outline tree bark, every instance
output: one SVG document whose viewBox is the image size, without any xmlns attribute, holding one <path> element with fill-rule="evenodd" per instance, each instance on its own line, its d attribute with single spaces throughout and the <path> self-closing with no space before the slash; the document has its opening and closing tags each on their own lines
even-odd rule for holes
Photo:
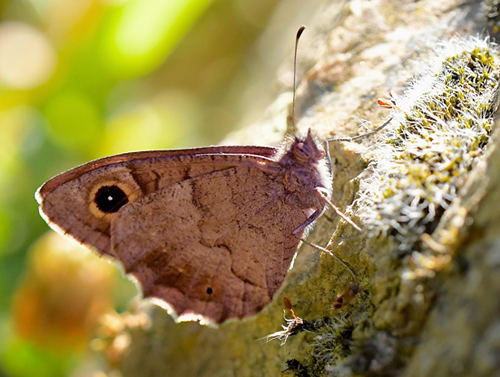
<svg viewBox="0 0 500 377">
<path fill-rule="evenodd" d="M 118 369 L 123 376 L 276 376 L 286 369 L 292 376 L 500 376 L 500 196 L 500 166 L 499 135 L 492 126 L 494 136 L 483 148 L 446 209 L 437 214 L 432 226 L 427 226 L 410 242 L 407 250 L 400 246 L 406 242 L 396 228 L 375 232 L 368 229 L 360 186 L 380 165 L 373 161 L 384 138 L 380 135 L 361 144 L 332 142 L 330 148 L 335 171 L 333 201 L 366 230 L 360 233 L 328 211 L 317 223 L 308 240 L 319 245 L 326 245 L 354 269 L 361 292 L 337 311 L 333 307 L 338 295 L 355 295 L 350 288 L 353 279 L 347 270 L 332 258 L 306 245 L 300 248 L 294 265 L 272 303 L 256 316 L 242 320 L 229 320 L 217 329 L 189 322 L 177 324 L 161 309 L 143 302 L 136 310 L 136 316 L 146 312 L 151 320 L 151 327 L 134 325 L 124 320 L 132 342 L 111 367 Z M 494 33 L 497 9 L 482 2 L 424 0 L 419 2 L 393 1 L 368 2 L 358 1 L 331 1 L 320 10 L 307 31 L 310 42 L 299 46 L 299 72 L 303 77 L 297 92 L 297 117 L 299 132 L 312 128 L 321 138 L 352 136 L 366 132 L 358 127 L 361 119 L 370 120 L 372 129 L 388 117 L 390 111 L 377 105 L 377 98 L 386 97 L 390 89 L 402 94 L 409 86 L 409 80 L 416 76 L 414 88 L 429 65 L 445 52 L 435 53 L 437 43 L 453 36 L 464 39 L 490 29 Z M 310 330 L 289 336 L 284 346 L 277 341 L 267 342 L 261 338 L 283 330 L 283 297 L 289 298 L 297 315 L 311 324 Z M 231 136 L 232 141 L 263 143 L 259 135 L 272 133 L 273 124 L 285 125 L 286 111 L 279 111 L 262 122 Z M 397 122 L 404 122 L 409 110 L 392 109 Z M 496 116 L 496 90 L 490 97 L 491 112 Z"/>
</svg>

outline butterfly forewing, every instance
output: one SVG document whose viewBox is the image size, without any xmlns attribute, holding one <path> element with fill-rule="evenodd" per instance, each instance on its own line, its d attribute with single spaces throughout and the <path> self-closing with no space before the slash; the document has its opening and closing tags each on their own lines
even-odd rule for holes
<svg viewBox="0 0 500 377">
<path fill-rule="evenodd" d="M 124 192 L 128 202 L 133 202 L 148 194 L 191 177 L 208 173 L 243 163 L 263 160 L 268 163 L 268 157 L 276 154 L 276 149 L 265 147 L 221 147 L 224 153 L 212 153 L 216 147 L 201 148 L 186 150 L 139 152 L 113 156 L 90 162 L 63 173 L 46 182 L 38 191 L 36 196 L 40 206 L 40 212 L 52 228 L 64 235 L 68 235 L 83 244 L 95 247 L 100 253 L 115 256 L 110 247 L 110 222 L 118 211 L 101 211 L 95 197 L 102 187 L 115 187 Z M 104 191 L 103 200 L 110 198 Z M 231 154 L 231 152 L 247 152 L 244 154 Z"/>
</svg>

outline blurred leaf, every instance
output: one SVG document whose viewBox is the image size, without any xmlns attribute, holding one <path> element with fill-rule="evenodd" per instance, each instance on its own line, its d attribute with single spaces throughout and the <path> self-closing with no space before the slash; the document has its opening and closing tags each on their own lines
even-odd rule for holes
<svg viewBox="0 0 500 377">
<path fill-rule="evenodd" d="M 10 218 L 4 209 L 0 207 L 0 257 L 3 252 L 5 247 L 10 238 L 10 235 L 12 231 L 12 223 Z"/>
<path fill-rule="evenodd" d="M 128 0 L 114 10 L 109 16 L 100 51 L 109 72 L 116 77 L 121 78 L 134 77 L 146 74 L 158 66 L 172 50 L 210 3 L 210 0 Z"/>
<path fill-rule="evenodd" d="M 45 110 L 45 114 L 48 120 L 51 132 L 58 141 L 69 148 L 76 149 L 87 150 L 95 145 L 95 141 L 100 139 L 100 135 L 102 131 L 102 123 L 96 107 L 92 101 L 81 93 L 75 92 L 63 92 L 51 99 L 46 106 Z"/>
<path fill-rule="evenodd" d="M 109 121 L 104 136 L 101 140 L 101 147 L 98 152 L 98 156 L 141 150 L 163 149 L 175 147 L 184 139 L 188 138 L 200 122 L 199 106 L 196 106 L 196 101 L 187 94 L 180 91 L 170 90 L 162 93 L 141 103 L 137 103 L 120 112 L 120 114 Z"/>
<path fill-rule="evenodd" d="M 11 338 L 2 346 L 2 351 L 0 358 L 3 367 L 10 377 L 28 377 L 32 376 L 41 377 L 60 377 L 67 376 L 68 372 L 74 365 L 74 357 L 64 352 L 55 353 L 51 350 L 45 349 L 29 341 Z"/>
</svg>

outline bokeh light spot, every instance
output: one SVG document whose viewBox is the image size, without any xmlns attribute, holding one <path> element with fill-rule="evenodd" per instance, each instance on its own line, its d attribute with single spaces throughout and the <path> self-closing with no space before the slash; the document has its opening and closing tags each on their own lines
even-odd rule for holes
<svg viewBox="0 0 500 377">
<path fill-rule="evenodd" d="M 44 236 L 31 248 L 29 264 L 24 278 L 16 292 L 13 304 L 13 321 L 16 334 L 20 337 L 53 349 L 80 348 L 86 347 L 100 315 L 112 308 L 112 291 L 115 282 L 116 270 L 112 265 L 96 257 L 73 242 L 58 235 L 54 232 L 49 232 Z"/>
<path fill-rule="evenodd" d="M 20 22 L 4 22 L 0 24 L 0 81 L 4 86 L 15 89 L 31 89 L 39 86 L 47 81 L 53 73 L 56 66 L 57 58 L 56 54 L 51 44 L 45 35 L 31 26 Z"/>
</svg>

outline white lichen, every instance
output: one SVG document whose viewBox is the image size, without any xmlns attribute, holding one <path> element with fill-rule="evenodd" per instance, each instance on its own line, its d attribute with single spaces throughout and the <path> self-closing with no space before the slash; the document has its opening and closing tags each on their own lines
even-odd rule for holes
<svg viewBox="0 0 500 377">
<path fill-rule="evenodd" d="M 498 47 L 487 39 L 470 38 L 466 40 L 454 39 L 441 44 L 438 55 L 425 73 L 413 80 L 410 88 L 401 98 L 397 98 L 392 123 L 380 141 L 373 145 L 375 157 L 371 167 L 373 173 L 370 178 L 361 183 L 358 215 L 372 235 L 395 236 L 401 252 L 408 253 L 418 248 L 421 236 L 434 230 L 440 218 L 463 184 L 469 172 L 482 154 L 490 136 L 497 99 L 500 60 Z"/>
</svg>

